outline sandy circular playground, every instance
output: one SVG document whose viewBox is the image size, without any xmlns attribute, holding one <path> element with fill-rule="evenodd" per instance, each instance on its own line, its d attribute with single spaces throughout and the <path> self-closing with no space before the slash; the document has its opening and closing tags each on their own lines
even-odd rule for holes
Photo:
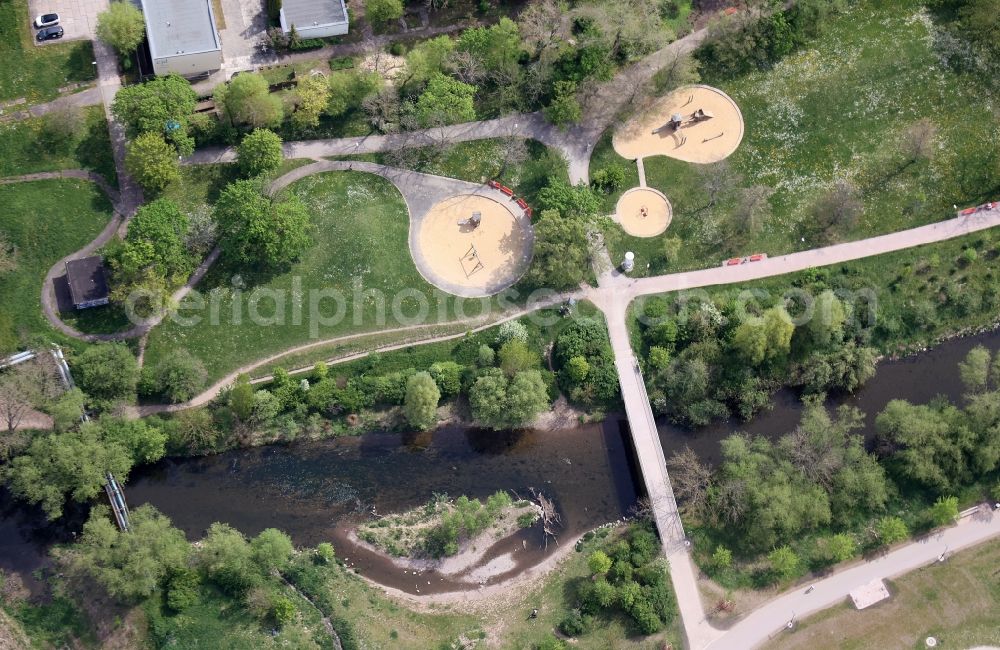
<svg viewBox="0 0 1000 650">
<path fill-rule="evenodd" d="M 640 237 L 650 237 L 658 235 L 664 232 L 670 224 L 672 217 L 671 205 L 665 196 L 657 190 L 646 187 L 638 187 L 626 191 L 619 199 L 616 206 L 615 219 L 629 235 Z"/>
<path fill-rule="evenodd" d="M 627 159 L 663 155 L 687 162 L 707 164 L 723 160 L 735 151 L 743 138 L 744 126 L 742 114 L 735 102 L 722 91 L 708 86 L 699 85 L 680 88 L 654 102 L 649 109 L 633 118 L 614 133 L 612 145 L 618 154 Z M 673 115 L 681 116 L 680 128 L 675 130 L 670 124 Z"/>
<path fill-rule="evenodd" d="M 451 197 L 433 205 L 420 222 L 415 240 L 418 266 L 428 281 L 449 293 L 468 297 L 492 295 L 513 284 L 523 275 L 531 261 L 533 246 L 533 232 L 529 221 L 516 206 L 479 195 L 466 194 Z M 460 226 L 476 212 L 480 213 L 480 224 L 475 227 L 468 223 Z"/>
</svg>

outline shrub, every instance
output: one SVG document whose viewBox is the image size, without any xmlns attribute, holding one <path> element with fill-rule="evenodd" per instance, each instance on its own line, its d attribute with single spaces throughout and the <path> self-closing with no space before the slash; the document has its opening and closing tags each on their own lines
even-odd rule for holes
<svg viewBox="0 0 1000 650">
<path fill-rule="evenodd" d="M 578 609 L 574 609 L 565 617 L 560 621 L 559 626 L 560 631 L 564 634 L 571 637 L 579 636 L 588 630 L 590 622 L 590 617 L 585 615 Z"/>
<path fill-rule="evenodd" d="M 284 596 L 279 596 L 274 599 L 272 605 L 271 614 L 278 628 L 282 628 L 293 621 L 296 615 L 296 609 L 293 602 Z"/>
<path fill-rule="evenodd" d="M 599 550 L 592 553 L 588 559 L 588 566 L 592 574 L 597 575 L 602 575 L 608 573 L 612 566 L 612 560 L 607 554 Z"/>
<path fill-rule="evenodd" d="M 327 542 L 324 542 L 317 545 L 316 550 L 316 557 L 322 564 L 328 564 L 334 560 L 335 556 L 335 551 L 333 545 Z"/>
<path fill-rule="evenodd" d="M 181 612 L 194 604 L 198 601 L 200 580 L 198 573 L 190 569 L 184 568 L 179 568 L 172 571 L 168 577 L 166 587 L 166 601 L 169 608 L 175 612 Z"/>
<path fill-rule="evenodd" d="M 928 510 L 927 515 L 929 520 L 933 526 L 943 526 L 952 524 L 957 520 L 959 513 L 957 497 L 952 496 L 948 497 L 939 497 L 935 502 Z"/>
<path fill-rule="evenodd" d="M 718 545 L 713 553 L 711 561 L 713 567 L 717 570 L 724 570 L 730 568 L 732 565 L 733 559 L 732 552 L 724 546 Z"/>
<path fill-rule="evenodd" d="M 481 345 L 478 350 L 477 355 L 477 365 L 483 368 L 492 367 L 495 362 L 495 352 L 489 345 Z"/>
<path fill-rule="evenodd" d="M 875 529 L 877 537 L 877 541 L 879 545 L 890 545 L 909 538 L 909 530 L 906 524 L 899 517 L 893 516 L 888 516 L 880 519 L 876 524 Z"/>
<path fill-rule="evenodd" d="M 457 395 L 461 389 L 461 378 L 463 367 L 459 364 L 453 361 L 446 361 L 433 363 L 428 371 L 438 387 L 442 396 L 448 397 Z"/>
<path fill-rule="evenodd" d="M 594 187 L 600 191 L 609 194 L 618 190 L 624 186 L 626 178 L 626 171 L 623 165 L 619 163 L 613 163 L 609 166 L 596 171 L 593 175 L 591 182 Z"/>
<path fill-rule="evenodd" d="M 781 579 L 788 579 L 793 577 L 798 573 L 801 563 L 799 557 L 788 545 L 777 548 L 768 555 L 768 560 L 771 566 L 772 571 Z"/>
<path fill-rule="evenodd" d="M 527 328 L 519 320 L 512 320 L 504 323 L 499 326 L 497 331 L 496 342 L 496 346 L 502 346 L 510 341 L 515 340 L 526 343 L 528 339 L 528 335 Z"/>
</svg>

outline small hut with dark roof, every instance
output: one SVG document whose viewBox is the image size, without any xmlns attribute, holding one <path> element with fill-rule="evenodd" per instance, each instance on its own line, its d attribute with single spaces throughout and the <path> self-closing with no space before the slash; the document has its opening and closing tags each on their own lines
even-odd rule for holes
<svg viewBox="0 0 1000 650">
<path fill-rule="evenodd" d="M 102 258 L 99 255 L 85 258 L 73 260 L 66 263 L 66 275 L 72 301 L 75 309 L 82 309 L 109 304 L 109 288 Z"/>
</svg>

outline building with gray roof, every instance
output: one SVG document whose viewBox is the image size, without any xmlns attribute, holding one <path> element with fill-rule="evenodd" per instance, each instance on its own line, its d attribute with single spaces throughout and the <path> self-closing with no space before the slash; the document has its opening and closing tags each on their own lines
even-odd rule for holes
<svg viewBox="0 0 1000 650">
<path fill-rule="evenodd" d="M 297 33 L 302 39 L 327 37 L 346 34 L 349 26 L 349 19 L 344 0 L 283 0 L 280 15 L 280 21 L 283 32 L 289 34 L 293 25 Z"/>
<path fill-rule="evenodd" d="M 223 63 L 221 43 L 215 24 L 215 18 L 210 0 L 141 0 L 143 14 L 145 18 L 147 38 L 154 71 L 157 75 L 176 73 L 186 77 L 198 76 L 220 69 Z"/>
</svg>

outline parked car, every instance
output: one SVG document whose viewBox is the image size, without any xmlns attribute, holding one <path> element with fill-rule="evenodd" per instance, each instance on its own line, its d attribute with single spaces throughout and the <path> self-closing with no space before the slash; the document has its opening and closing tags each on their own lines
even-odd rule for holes
<svg viewBox="0 0 1000 650">
<path fill-rule="evenodd" d="M 59 15 L 56 13 L 49 13 L 47 14 L 38 15 L 34 20 L 34 26 L 39 29 L 58 25 L 59 21 Z"/>
<path fill-rule="evenodd" d="M 41 29 L 36 36 L 36 41 L 42 41 L 62 38 L 64 34 L 63 26 L 53 26 Z"/>
</svg>

